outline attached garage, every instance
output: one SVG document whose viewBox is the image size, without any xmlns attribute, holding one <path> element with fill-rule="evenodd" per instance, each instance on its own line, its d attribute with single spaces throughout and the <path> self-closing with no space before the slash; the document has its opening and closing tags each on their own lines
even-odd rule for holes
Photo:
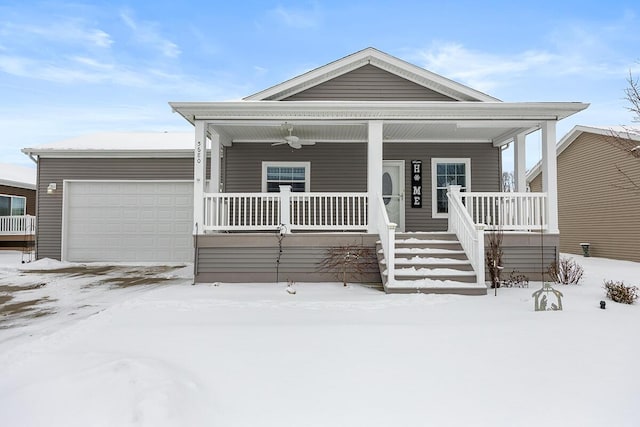
<svg viewBox="0 0 640 427">
<path fill-rule="evenodd" d="M 92 261 L 103 261 L 185 262 L 193 259 L 192 221 L 193 217 L 193 181 L 98 181 L 64 180 L 62 239 L 62 258 L 67 261 L 87 262 Z"/>
</svg>

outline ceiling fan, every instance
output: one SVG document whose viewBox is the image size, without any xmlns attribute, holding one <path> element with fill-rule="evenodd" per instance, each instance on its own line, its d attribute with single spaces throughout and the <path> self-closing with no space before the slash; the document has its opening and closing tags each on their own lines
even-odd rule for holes
<svg viewBox="0 0 640 427">
<path fill-rule="evenodd" d="M 290 124 L 284 124 L 281 126 L 288 131 L 288 135 L 284 136 L 282 140 L 278 142 L 273 143 L 272 146 L 287 144 L 292 148 L 296 149 L 300 149 L 304 145 L 315 145 L 315 141 L 301 139 L 297 136 L 293 135 L 293 126 Z"/>
</svg>

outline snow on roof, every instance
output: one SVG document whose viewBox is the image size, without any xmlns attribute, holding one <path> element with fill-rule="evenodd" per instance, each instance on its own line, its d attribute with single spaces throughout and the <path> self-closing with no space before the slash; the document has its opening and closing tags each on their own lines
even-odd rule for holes
<svg viewBox="0 0 640 427">
<path fill-rule="evenodd" d="M 27 154 L 31 153 L 38 154 L 49 152 L 69 150 L 74 151 L 78 150 L 85 151 L 89 150 L 104 151 L 128 151 L 151 150 L 157 151 L 164 150 L 188 150 L 193 148 L 194 142 L 194 134 L 191 132 L 109 132 L 84 135 L 77 137 L 21 150 Z"/>
<path fill-rule="evenodd" d="M 589 129 L 593 129 L 594 131 L 605 132 L 609 134 L 612 132 L 625 136 L 627 133 L 633 136 L 640 135 L 640 127 L 636 126 L 596 126 L 587 125 L 583 126 L 580 126 L 586 130 Z"/>
<path fill-rule="evenodd" d="M 16 165 L 14 164 L 0 163 L 0 184 L 14 187 L 25 188 L 35 188 L 36 182 L 36 169 L 31 167 Z"/>
</svg>

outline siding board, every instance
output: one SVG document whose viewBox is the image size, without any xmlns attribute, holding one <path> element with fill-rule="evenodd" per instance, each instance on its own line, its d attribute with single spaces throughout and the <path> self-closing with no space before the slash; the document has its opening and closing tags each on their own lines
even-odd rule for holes
<svg viewBox="0 0 640 427">
<path fill-rule="evenodd" d="M 455 101 L 454 99 L 433 90 L 429 89 L 372 65 L 365 65 L 357 69 L 288 97 L 283 101 L 335 100 L 354 101 Z"/>
<path fill-rule="evenodd" d="M 201 236 L 198 241 L 202 245 L 198 250 L 198 269 L 197 282 L 277 282 L 285 282 L 289 280 L 304 282 L 323 281 L 339 281 L 335 271 L 327 271 L 322 268 L 321 263 L 330 247 L 345 245 L 359 245 L 375 251 L 376 236 L 359 234 L 299 234 L 287 235 L 282 242 L 282 251 L 279 264 L 277 262 L 279 250 L 276 234 L 259 234 L 224 234 Z M 378 265 L 374 261 L 360 280 L 364 283 L 380 283 L 381 279 Z M 354 282 L 355 277 L 348 273 L 349 282 Z"/>
</svg>

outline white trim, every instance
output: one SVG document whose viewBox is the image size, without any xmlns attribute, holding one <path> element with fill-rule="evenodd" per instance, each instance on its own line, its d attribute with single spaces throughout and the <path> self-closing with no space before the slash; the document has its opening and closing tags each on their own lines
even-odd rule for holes
<svg viewBox="0 0 640 427">
<path fill-rule="evenodd" d="M 407 101 L 307 101 L 292 102 L 271 101 L 232 101 L 228 102 L 170 102 L 171 108 L 192 124 L 197 120 L 215 121 L 220 120 L 276 120 L 280 121 L 315 120 L 321 124 L 323 120 L 398 120 L 402 121 L 439 120 L 455 121 L 462 120 L 514 120 L 518 122 L 524 120 L 539 121 L 563 119 L 587 108 L 590 104 L 575 102 L 523 102 L 509 103 L 505 102 L 435 101 L 431 102 Z"/>
<path fill-rule="evenodd" d="M 37 187 L 36 184 L 32 184 L 23 182 L 9 180 L 0 178 L 0 185 L 11 187 L 19 188 L 23 189 L 36 190 Z"/>
<path fill-rule="evenodd" d="M 310 192 L 310 174 L 311 162 L 279 161 L 262 161 L 262 167 L 261 190 L 262 193 L 267 193 L 267 167 L 305 167 L 305 192 Z"/>
<path fill-rule="evenodd" d="M 42 158 L 71 158 L 75 157 L 88 158 L 184 158 L 193 158 L 193 148 L 185 149 L 164 149 L 160 148 L 153 150 L 115 150 L 107 149 L 101 150 L 79 149 L 73 149 L 69 148 L 63 149 L 50 149 L 27 148 L 20 150 L 27 155 L 35 155 Z"/>
<path fill-rule="evenodd" d="M 471 191 L 471 158 L 431 158 L 431 189 L 432 219 L 440 218 L 444 219 L 448 218 L 448 213 L 437 213 L 437 163 L 465 163 L 465 185 L 463 188 L 467 191 Z"/>
</svg>

